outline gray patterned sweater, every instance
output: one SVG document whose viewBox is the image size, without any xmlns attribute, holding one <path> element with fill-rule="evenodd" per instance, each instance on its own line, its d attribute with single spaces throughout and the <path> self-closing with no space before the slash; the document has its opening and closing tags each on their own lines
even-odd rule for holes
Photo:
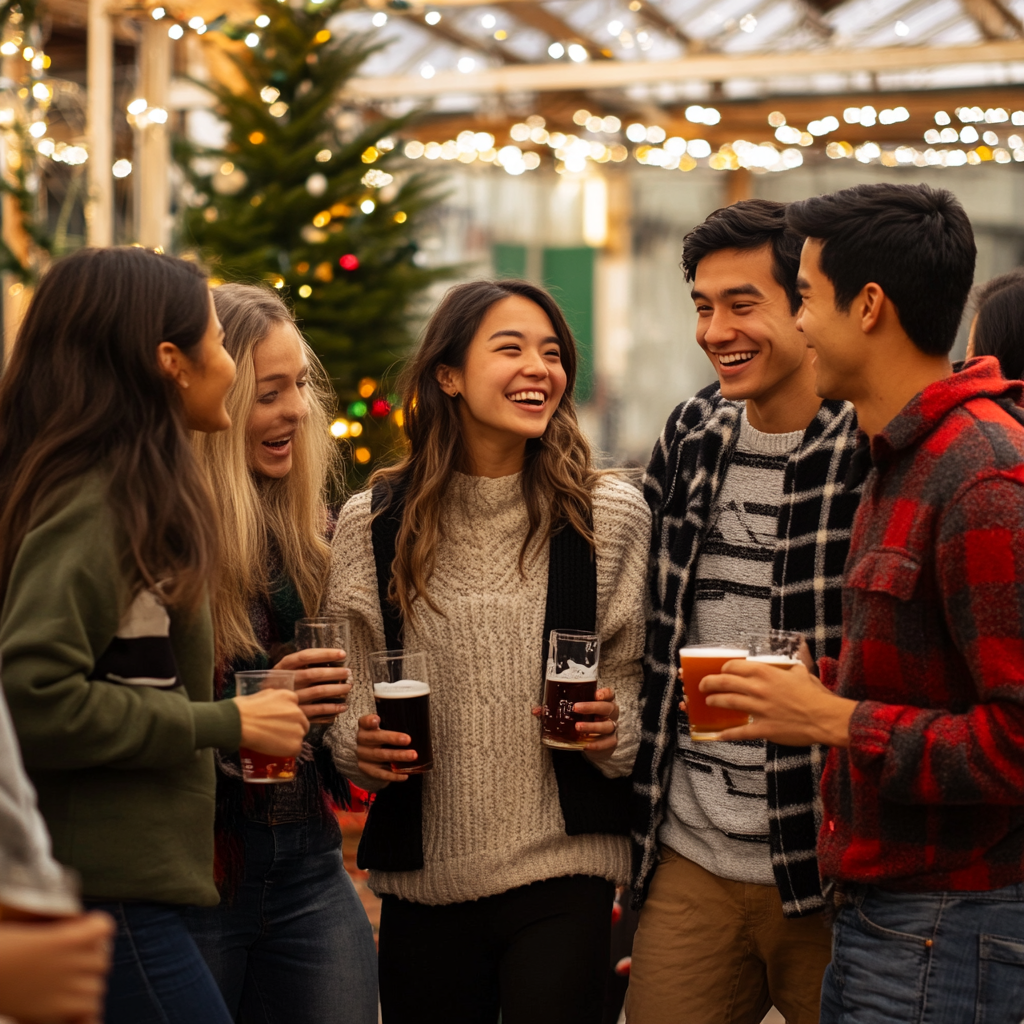
<svg viewBox="0 0 1024 1024">
<path fill-rule="evenodd" d="M 644 479 L 644 495 L 652 511 L 653 527 L 648 572 L 650 605 L 640 706 L 641 736 L 633 777 L 634 790 L 632 816 L 634 905 L 643 904 L 657 860 L 659 828 L 663 819 L 670 769 L 675 755 L 680 688 L 676 676 L 679 649 L 687 640 L 694 602 L 697 562 L 711 523 L 711 514 L 737 443 L 742 404 L 723 399 L 716 382 L 673 411 L 655 448 Z M 860 490 L 846 491 L 843 481 L 857 442 L 856 418 L 850 404 L 826 400 L 787 462 L 773 558 L 770 610 L 771 626 L 805 633 L 814 657 L 838 655 L 842 631 L 842 575 Z M 765 777 L 772 867 L 787 916 L 801 916 L 824 907 L 825 900 L 816 860 L 816 838 L 821 815 L 819 784 L 825 753 L 819 748 L 797 748 L 766 744 Z"/>
</svg>

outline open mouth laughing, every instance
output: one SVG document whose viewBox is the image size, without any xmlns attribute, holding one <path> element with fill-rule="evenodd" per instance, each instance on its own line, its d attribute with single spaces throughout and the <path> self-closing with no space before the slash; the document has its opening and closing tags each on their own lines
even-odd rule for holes
<svg viewBox="0 0 1024 1024">
<path fill-rule="evenodd" d="M 744 352 L 734 352 L 717 354 L 716 357 L 721 365 L 726 366 L 737 366 L 748 362 L 758 354 L 756 351 L 748 351 Z"/>
<path fill-rule="evenodd" d="M 542 408 L 547 401 L 547 396 L 544 392 L 536 390 L 523 390 L 507 394 L 505 397 L 514 403 L 521 406 L 536 408 Z"/>
<path fill-rule="evenodd" d="M 285 454 L 288 450 L 294 435 L 290 435 L 286 437 L 262 442 L 263 447 L 267 449 L 274 454 Z"/>
</svg>

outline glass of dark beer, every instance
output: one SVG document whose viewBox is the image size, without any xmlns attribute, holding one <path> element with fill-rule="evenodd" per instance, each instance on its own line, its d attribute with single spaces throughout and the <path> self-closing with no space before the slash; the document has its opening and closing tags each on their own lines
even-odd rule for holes
<svg viewBox="0 0 1024 1024">
<path fill-rule="evenodd" d="M 596 716 L 579 714 L 573 710 L 576 702 L 594 702 L 597 688 L 600 639 L 596 634 L 573 630 L 554 630 L 550 632 L 544 698 L 541 713 L 541 740 L 544 746 L 556 749 L 582 750 L 595 736 L 577 729 L 577 723 L 593 721 Z"/>
<path fill-rule="evenodd" d="M 297 650 L 324 648 L 343 649 L 346 653 L 349 647 L 350 627 L 348 617 L 312 617 L 297 620 L 295 624 L 294 644 Z M 335 661 L 321 662 L 308 665 L 307 668 L 338 668 L 346 666 L 346 658 Z M 347 703 L 347 697 L 320 698 L 317 703 L 343 705 Z M 310 720 L 315 724 L 331 724 L 334 720 L 333 715 Z"/>
<path fill-rule="evenodd" d="M 430 771 L 433 767 L 429 701 L 430 691 L 427 670 L 427 657 L 425 653 L 398 651 L 373 652 L 370 656 L 370 668 L 377 714 L 380 719 L 380 730 L 401 732 L 410 736 L 411 742 L 407 748 L 383 748 L 416 750 L 418 757 L 413 761 L 392 762 L 390 766 L 392 771 L 403 774 L 418 774 Z"/>
<path fill-rule="evenodd" d="M 272 784 L 292 782 L 296 777 L 295 757 L 266 754 L 241 746 L 239 750 L 244 782 L 255 784 Z M 240 696 L 253 694 L 269 688 L 294 690 L 294 671 L 268 669 L 234 673 L 236 695 Z"/>
</svg>

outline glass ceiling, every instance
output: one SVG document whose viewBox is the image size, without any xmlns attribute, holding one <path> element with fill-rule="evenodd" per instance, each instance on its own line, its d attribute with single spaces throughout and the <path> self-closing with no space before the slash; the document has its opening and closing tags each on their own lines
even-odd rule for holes
<svg viewBox="0 0 1024 1024">
<path fill-rule="evenodd" d="M 1024 0 L 847 0 L 843 2 L 791 0 L 643 0 L 551 0 L 545 3 L 517 0 L 491 5 L 456 0 L 424 6 L 399 0 L 370 0 L 375 6 L 338 15 L 346 30 L 375 32 L 387 45 L 364 65 L 363 76 L 408 76 L 411 83 L 444 72 L 462 72 L 466 78 L 464 95 L 434 98 L 434 109 L 467 110 L 475 107 L 473 74 L 486 69 L 522 64 L 543 65 L 612 59 L 622 62 L 654 62 L 700 56 L 821 52 L 822 73 L 764 80 L 734 77 L 723 82 L 717 95 L 724 99 L 791 92 L 818 93 L 903 88 L 913 89 L 1009 84 L 1024 81 L 1024 61 L 974 63 L 952 64 L 916 70 L 834 74 L 827 71 L 830 51 L 904 47 L 948 47 L 1022 38 Z M 704 83 L 666 83 L 623 90 L 633 99 L 664 103 L 705 96 L 711 87 Z"/>
</svg>

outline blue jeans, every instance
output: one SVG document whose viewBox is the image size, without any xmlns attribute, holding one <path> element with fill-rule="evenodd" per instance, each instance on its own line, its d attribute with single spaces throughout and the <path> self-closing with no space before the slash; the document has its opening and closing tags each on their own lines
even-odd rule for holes
<svg viewBox="0 0 1024 1024">
<path fill-rule="evenodd" d="M 377 1024 L 377 959 L 371 926 L 343 864 L 336 831 L 328 834 L 317 819 L 270 825 L 248 822 L 245 827 L 244 875 L 232 899 L 212 908 L 189 907 L 183 916 L 219 987 L 232 1017 L 241 1024 Z"/>
<path fill-rule="evenodd" d="M 212 976 L 183 922 L 180 908 L 165 904 L 88 901 L 88 909 L 100 909 L 111 915 L 117 923 L 112 970 L 108 980 L 104 1020 L 108 1024 L 231 1024 L 231 1017 Z"/>
<path fill-rule="evenodd" d="M 840 910 L 833 932 L 833 958 L 824 975 L 820 1024 L 1021 1024 L 1024 1019 L 1024 884 L 987 892 L 941 892 L 899 895 L 863 885 L 851 893 L 853 903 Z"/>
</svg>

